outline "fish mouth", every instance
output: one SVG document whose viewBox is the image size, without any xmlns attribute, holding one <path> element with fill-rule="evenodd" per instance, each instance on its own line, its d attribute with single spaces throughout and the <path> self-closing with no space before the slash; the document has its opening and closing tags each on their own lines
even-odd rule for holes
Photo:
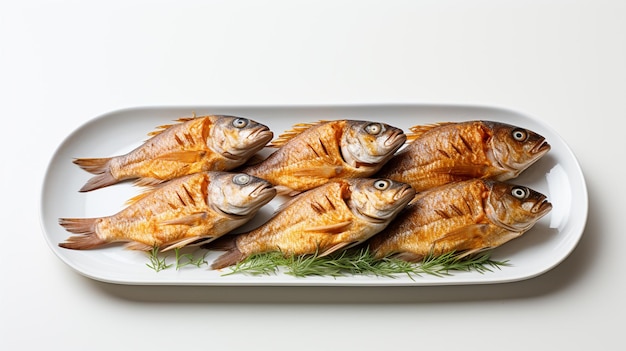
<svg viewBox="0 0 626 351">
<path fill-rule="evenodd" d="M 394 200 L 400 200 L 404 199 L 407 203 L 413 198 L 415 194 L 415 190 L 409 185 L 405 185 L 400 189 L 398 190 L 394 196 Z"/>
<path fill-rule="evenodd" d="M 213 210 L 233 219 L 242 219 L 257 211 L 274 198 L 277 192 L 275 188 L 270 184 L 262 183 L 254 188 L 248 195 L 249 197 L 245 204 L 239 205 L 230 204 L 228 210 L 223 209 L 216 205 L 212 205 Z"/>
<path fill-rule="evenodd" d="M 246 157 L 247 155 L 255 153 L 267 144 L 273 137 L 273 132 L 266 127 L 261 127 L 256 130 L 252 131 L 245 139 L 252 141 L 248 144 L 247 144 L 242 148 L 237 147 L 230 151 L 226 151 L 222 153 L 223 157 L 233 160 L 237 160 L 242 157 Z"/>
<path fill-rule="evenodd" d="M 401 188 L 396 191 L 393 195 L 394 204 L 384 210 L 378 209 L 379 213 L 375 216 L 365 213 L 359 208 L 356 209 L 359 214 L 360 215 L 367 220 L 377 224 L 384 223 L 389 221 L 393 219 L 400 211 L 398 210 L 405 207 L 414 197 L 415 192 L 413 188 L 407 184 L 403 184 Z"/>
<path fill-rule="evenodd" d="M 394 129 L 385 141 L 384 144 L 386 146 L 392 148 L 398 147 L 405 143 L 407 138 L 403 131 L 398 129 Z"/>
<path fill-rule="evenodd" d="M 540 201 L 539 201 L 531 208 L 531 212 L 535 214 L 540 214 L 538 215 L 542 216 L 548 213 L 552 208 L 552 204 L 545 198 Z"/>
<path fill-rule="evenodd" d="M 253 131 L 248 137 L 248 139 L 254 139 L 256 144 L 257 143 L 263 143 L 264 145 L 268 143 L 273 137 L 273 133 L 268 127 L 264 126 L 262 126 Z"/>
<path fill-rule="evenodd" d="M 540 139 L 534 146 L 530 151 L 535 154 L 543 154 L 550 150 L 551 148 L 550 144 L 544 139 Z"/>
<path fill-rule="evenodd" d="M 250 194 L 250 196 L 255 198 L 264 197 L 269 197 L 271 196 L 272 198 L 276 195 L 277 191 L 271 184 L 259 184 Z"/>
<path fill-rule="evenodd" d="M 404 144 L 406 140 L 406 136 L 402 130 L 396 129 L 392 129 L 390 134 L 383 143 L 386 149 L 381 151 L 382 153 L 373 154 L 369 155 L 370 159 L 370 163 L 363 160 L 359 160 L 355 158 L 354 163 L 354 168 L 376 168 L 380 167 L 390 159 L 394 156 L 394 152 Z M 342 152 L 342 159 L 347 163 L 345 158 Z"/>
</svg>

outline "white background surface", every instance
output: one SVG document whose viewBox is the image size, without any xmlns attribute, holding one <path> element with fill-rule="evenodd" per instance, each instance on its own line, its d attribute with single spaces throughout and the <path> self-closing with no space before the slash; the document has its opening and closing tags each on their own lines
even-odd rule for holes
<svg viewBox="0 0 626 351">
<path fill-rule="evenodd" d="M 0 6 L 0 105 L 3 118 L 1 187 L 3 248 L 0 258 L 0 339 L 3 349 L 123 350 L 152 349 L 376 349 L 505 348 L 510 350 L 592 348 L 617 349 L 622 342 L 622 318 L 626 310 L 624 269 L 624 165 L 623 120 L 626 114 L 626 2 L 616 1 L 437 1 L 113 1 L 89 3 L 77 1 L 3 1 Z M 543 120 L 559 132 L 577 156 L 587 179 L 590 209 L 585 233 L 575 251 L 555 269 L 524 282 L 493 285 L 376 288 L 320 287 L 186 287 L 120 286 L 92 281 L 74 272 L 55 256 L 44 241 L 39 224 L 40 186 L 50 158 L 63 139 L 87 120 L 118 108 L 149 105 L 181 105 L 382 103 L 386 102 L 483 104 L 513 109 Z"/>
</svg>

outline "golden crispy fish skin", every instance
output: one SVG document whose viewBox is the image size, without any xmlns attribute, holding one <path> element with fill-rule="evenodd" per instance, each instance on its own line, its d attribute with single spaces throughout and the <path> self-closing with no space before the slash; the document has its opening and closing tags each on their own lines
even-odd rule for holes
<svg viewBox="0 0 626 351">
<path fill-rule="evenodd" d="M 248 222 L 260 208 L 274 198 L 276 191 L 268 181 L 242 173 L 235 173 L 211 171 L 198 173 L 177 178 L 159 185 L 150 190 L 131 199 L 128 206 L 114 215 L 97 218 L 60 218 L 58 223 L 70 232 L 78 235 L 69 237 L 60 247 L 71 249 L 91 249 L 115 242 L 128 242 L 127 247 L 134 249 L 147 250 L 155 246 L 163 250 L 210 241 Z"/>
<path fill-rule="evenodd" d="M 411 184 L 417 192 L 452 182 L 476 178 L 505 181 L 516 177 L 550 150 L 550 146 L 542 136 L 530 130 L 499 122 L 475 120 L 455 123 L 443 123 L 412 127 L 406 147 L 397 153 L 376 176 Z"/>
<path fill-rule="evenodd" d="M 355 178 L 335 180 L 300 194 L 292 199 L 265 224 L 251 231 L 234 236 L 225 236 L 213 243 L 208 244 L 208 248 L 228 251 L 212 262 L 212 269 L 220 269 L 237 263 L 254 253 L 279 251 L 287 255 L 317 254 L 323 256 L 339 250 L 343 250 L 363 242 L 383 229 L 389 224 L 414 196 L 415 192 L 411 187 L 405 184 L 384 179 Z"/>
<path fill-rule="evenodd" d="M 160 126 L 156 131 L 149 134 L 151 137 L 140 146 L 126 154 L 108 158 L 77 158 L 73 162 L 86 171 L 95 174 L 79 191 L 86 192 L 109 186 L 127 179 L 137 179 L 138 185 L 152 185 L 178 177 L 204 171 L 229 171 L 243 164 L 266 145 L 273 137 L 273 133 L 264 125 L 242 117 L 219 115 L 208 115 L 196 117 L 178 119 L 176 124 Z"/>
<path fill-rule="evenodd" d="M 551 211 L 552 206 L 544 195 L 527 187 L 491 180 L 472 179 L 448 184 L 419 193 L 415 197 L 400 215 L 383 231 L 374 237 L 367 243 L 375 258 L 384 258 L 392 255 L 408 261 L 420 261 L 428 255 L 439 255 L 452 252 L 469 254 L 497 247 L 525 233 L 541 218 Z"/>
<path fill-rule="evenodd" d="M 242 171 L 267 180 L 287 193 L 295 194 L 326 183 L 331 179 L 346 178 L 369 177 L 380 169 L 406 141 L 406 136 L 401 129 L 382 123 L 354 120 L 336 120 L 299 124 L 295 125 L 293 129 L 284 133 L 268 146 L 279 148 L 262 162 L 246 167 Z"/>
</svg>

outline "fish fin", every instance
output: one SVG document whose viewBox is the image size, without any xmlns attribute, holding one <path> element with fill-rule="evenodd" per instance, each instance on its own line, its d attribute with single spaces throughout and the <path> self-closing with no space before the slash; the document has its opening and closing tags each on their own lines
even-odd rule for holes
<svg viewBox="0 0 626 351">
<path fill-rule="evenodd" d="M 206 218 L 207 216 L 206 212 L 199 212 L 190 215 L 175 219 L 165 221 L 161 222 L 161 224 L 166 225 L 187 225 L 191 226 L 196 225 L 202 220 Z"/>
<path fill-rule="evenodd" d="M 304 230 L 311 232 L 323 232 L 327 233 L 338 234 L 344 232 L 352 223 L 352 221 L 343 221 L 345 222 L 341 222 L 333 224 L 322 226 L 307 228 Z"/>
<path fill-rule="evenodd" d="M 194 119 L 197 118 L 195 112 L 193 112 L 193 116 L 191 117 L 182 117 L 175 120 L 176 123 L 173 123 L 157 126 L 154 131 L 148 133 L 148 136 L 152 137 L 162 133 L 164 131 L 177 124 L 183 123 Z"/>
<path fill-rule="evenodd" d="M 407 143 L 411 142 L 420 137 L 425 133 L 433 129 L 443 126 L 451 124 L 455 124 L 455 122 L 439 122 L 441 123 L 437 123 L 422 125 L 418 125 L 410 127 L 409 129 L 412 133 L 407 133 Z"/>
<path fill-rule="evenodd" d="M 162 245 L 160 251 L 164 252 L 172 249 L 181 248 L 187 246 L 191 244 L 198 243 L 198 241 L 200 241 L 204 242 L 203 238 L 204 239 L 208 240 L 212 238 L 211 237 L 201 236 L 195 236 L 187 238 L 186 238 Z"/>
<path fill-rule="evenodd" d="M 279 148 L 285 145 L 289 141 L 298 135 L 307 130 L 311 128 L 327 122 L 326 120 L 319 120 L 321 121 L 310 123 L 300 123 L 293 125 L 292 129 L 288 130 L 283 133 L 277 138 L 271 142 L 267 145 L 268 147 Z"/>
<path fill-rule="evenodd" d="M 422 255 L 410 252 L 402 252 L 392 255 L 393 256 L 391 257 L 408 262 L 421 262 L 424 258 L 424 256 Z"/>
<path fill-rule="evenodd" d="M 455 258 L 458 260 L 459 260 L 472 255 L 483 251 L 489 249 L 489 247 L 482 247 L 480 248 L 479 248 L 468 250 L 460 254 Z"/>
<path fill-rule="evenodd" d="M 79 192 L 87 192 L 95 190 L 109 186 L 117 183 L 120 181 L 114 177 L 108 170 L 107 172 L 97 175 L 88 180 L 79 190 Z"/>
<path fill-rule="evenodd" d="M 463 166 L 455 165 L 448 167 L 441 167 L 437 169 L 430 171 L 434 173 L 447 174 L 460 178 L 457 180 L 463 180 L 475 178 L 480 178 L 485 176 L 485 174 L 488 174 L 486 170 L 486 166 L 477 165 L 471 166 Z"/>
<path fill-rule="evenodd" d="M 484 234 L 490 226 L 489 224 L 474 224 L 450 232 L 433 242 L 433 247 L 436 245 L 456 251 L 482 249 L 485 247 L 483 238 Z"/>
<path fill-rule="evenodd" d="M 225 268 L 233 265 L 241 261 L 247 257 L 247 256 L 242 253 L 236 246 L 215 259 L 211 265 L 211 269 L 215 270 Z"/>
<path fill-rule="evenodd" d="M 133 184 L 136 186 L 141 187 L 145 187 L 150 188 L 147 190 L 152 190 L 156 189 L 157 186 L 162 184 L 166 182 L 167 180 L 148 177 L 143 177 L 135 180 Z"/>
<path fill-rule="evenodd" d="M 293 171 L 291 175 L 298 177 L 313 177 L 322 178 L 326 179 L 335 177 L 343 171 L 343 167 L 326 164 L 321 164 L 323 165 L 316 166 L 309 168 L 304 168 Z"/>
<path fill-rule="evenodd" d="M 169 125 L 163 125 L 156 127 L 158 128 L 151 132 L 150 131 L 147 135 L 150 137 L 153 137 L 160 134 L 167 129 L 172 126 L 171 124 Z"/>
<path fill-rule="evenodd" d="M 109 243 L 109 242 L 99 237 L 95 231 L 95 224 L 96 218 L 60 218 L 58 223 L 68 231 L 79 235 L 69 237 L 62 243 L 57 244 L 63 248 L 79 250 L 95 248 Z"/>
<path fill-rule="evenodd" d="M 112 185 L 119 181 L 111 174 L 109 167 L 109 163 L 112 158 L 78 158 L 72 161 L 82 169 L 88 172 L 96 175 L 87 181 L 79 191 L 82 192 L 86 192 Z"/>
<path fill-rule="evenodd" d="M 318 257 L 322 257 L 327 256 L 333 253 L 343 249 L 346 249 L 358 243 L 359 242 L 343 242 L 336 244 L 322 252 L 318 255 Z"/>
<path fill-rule="evenodd" d="M 109 161 L 113 158 L 77 158 L 73 160 L 73 163 L 77 165 L 82 169 L 90 173 L 95 174 L 101 174 L 107 172 L 109 168 Z"/>
<path fill-rule="evenodd" d="M 132 197 L 128 199 L 125 203 L 126 206 L 129 206 L 134 204 L 151 194 L 153 191 L 153 189 L 147 189 L 147 190 Z"/>
<path fill-rule="evenodd" d="M 132 241 L 134 242 L 129 242 L 124 245 L 124 248 L 131 250 L 144 251 L 149 251 L 151 250 L 155 247 L 144 243 L 138 242 Z"/>
<path fill-rule="evenodd" d="M 192 163 L 197 162 L 206 155 L 206 152 L 201 150 L 197 150 L 195 151 L 186 151 L 174 152 L 158 156 L 156 159 L 167 161 L 172 161 L 184 163 Z"/>
<path fill-rule="evenodd" d="M 159 180 L 152 178 L 140 178 L 134 182 L 134 185 L 142 187 L 142 191 L 138 194 L 128 199 L 125 203 L 128 206 L 134 204 L 152 193 L 165 185 L 166 181 L 164 180 Z"/>
</svg>

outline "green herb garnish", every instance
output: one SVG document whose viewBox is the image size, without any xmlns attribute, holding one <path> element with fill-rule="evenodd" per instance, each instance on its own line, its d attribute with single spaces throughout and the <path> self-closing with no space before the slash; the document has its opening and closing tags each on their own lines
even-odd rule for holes
<svg viewBox="0 0 626 351">
<path fill-rule="evenodd" d="M 165 257 L 160 257 L 159 252 L 159 247 L 155 245 L 154 245 L 152 249 L 148 252 L 148 256 L 150 261 L 150 263 L 146 263 L 147 266 L 152 269 L 156 272 L 166 269 L 172 266 L 172 264 L 166 264 L 166 260 Z"/>
<path fill-rule="evenodd" d="M 181 253 L 181 248 L 174 248 L 174 255 L 175 263 L 166 264 L 166 260 L 170 257 L 170 254 L 165 254 L 160 251 L 158 246 L 154 246 L 148 253 L 150 263 L 145 264 L 156 272 L 167 269 L 173 266 L 175 266 L 177 270 L 188 265 L 192 265 L 199 268 L 203 265 L 208 263 L 206 260 L 207 251 L 201 257 L 197 257 L 192 253 Z"/>
<path fill-rule="evenodd" d="M 316 254 L 312 255 L 285 256 L 279 252 L 256 254 L 249 257 L 231 268 L 231 272 L 225 274 L 269 275 L 278 273 L 281 267 L 284 273 L 296 277 L 319 276 L 328 276 L 335 277 L 351 275 L 365 275 L 389 277 L 394 278 L 400 275 L 408 275 L 412 280 L 414 276 L 425 274 L 443 277 L 451 274 L 450 271 L 476 271 L 480 273 L 488 272 L 495 268 L 509 265 L 507 261 L 496 261 L 491 259 L 489 252 L 467 256 L 460 254 L 450 253 L 439 256 L 429 256 L 419 263 L 412 263 L 391 257 L 378 260 L 374 258 L 367 249 L 346 250 L 340 254 L 320 257 Z"/>
<path fill-rule="evenodd" d="M 176 268 L 177 270 L 185 266 L 189 265 L 193 265 L 199 268 L 202 264 L 208 264 L 205 259 L 208 252 L 205 252 L 203 256 L 199 258 L 196 258 L 193 253 L 189 253 L 181 254 L 180 252 L 180 248 L 175 248 Z"/>
<path fill-rule="evenodd" d="M 319 257 L 317 254 L 309 255 L 298 255 L 286 256 L 279 252 L 272 252 L 252 255 L 234 266 L 230 267 L 231 271 L 223 275 L 243 274 L 252 275 L 272 275 L 280 272 L 297 277 L 318 276 L 338 277 L 352 275 L 364 275 L 395 278 L 402 275 L 406 275 L 413 280 L 415 276 L 426 274 L 442 277 L 449 275 L 454 271 L 475 271 L 481 273 L 490 272 L 494 269 L 509 265 L 508 261 L 498 261 L 490 259 L 490 252 L 485 252 L 473 255 L 458 254 L 453 252 L 438 256 L 430 255 L 418 263 L 411 263 L 397 258 L 389 257 L 375 260 L 367 248 L 342 251 L 340 254 Z M 204 264 L 208 264 L 206 260 L 207 251 L 201 257 L 197 257 L 192 253 L 181 253 L 177 247 L 174 251 L 175 263 L 166 263 L 168 256 L 160 252 L 156 245 L 148 253 L 150 263 L 145 264 L 156 272 L 175 266 L 177 270 L 188 265 L 193 265 L 199 268 Z"/>
</svg>

